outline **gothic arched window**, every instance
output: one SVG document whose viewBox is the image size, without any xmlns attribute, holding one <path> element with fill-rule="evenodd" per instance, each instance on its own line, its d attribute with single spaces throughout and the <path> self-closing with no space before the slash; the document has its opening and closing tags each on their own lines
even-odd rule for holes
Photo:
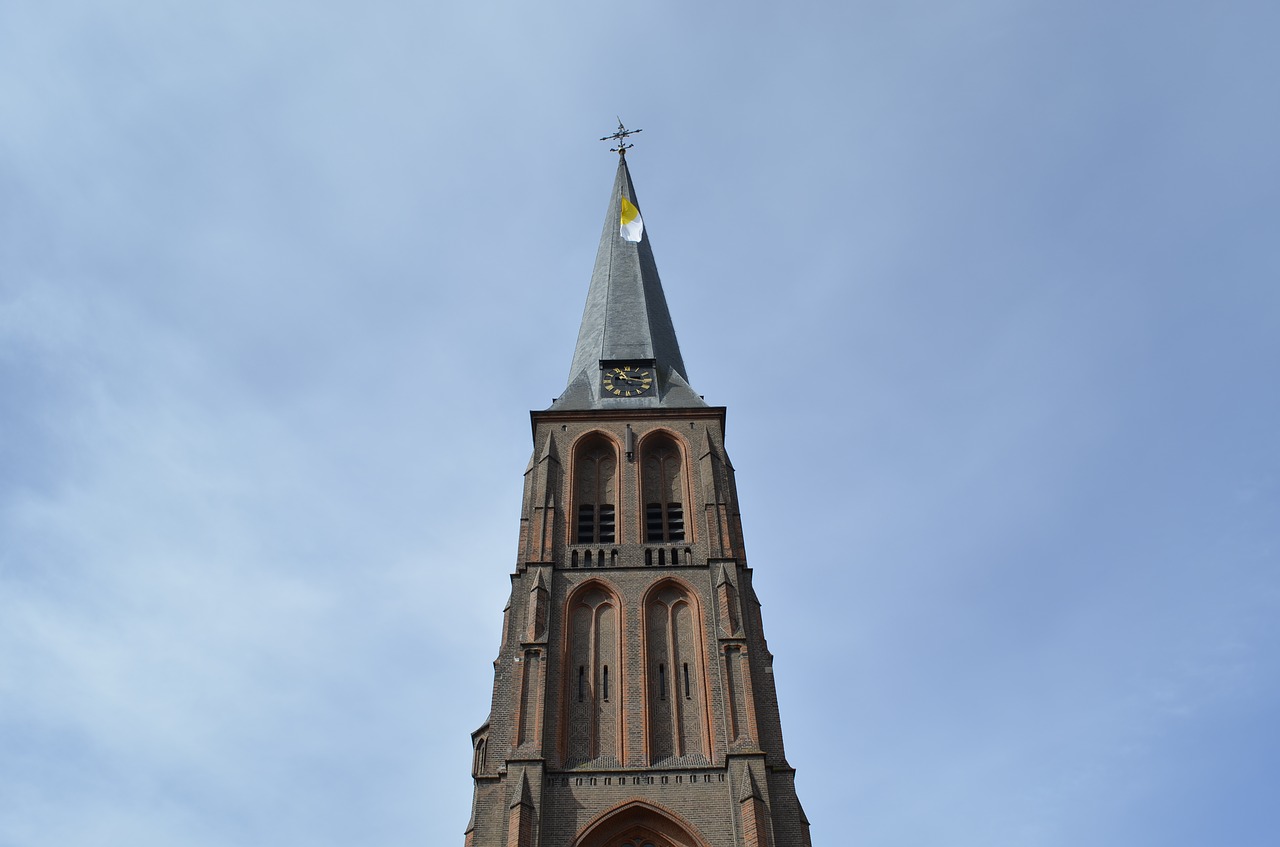
<svg viewBox="0 0 1280 847">
<path fill-rule="evenodd" d="M 612 442 L 599 434 L 584 439 L 576 449 L 573 498 L 576 518 L 576 530 L 574 536 L 575 543 L 614 543 L 616 531 L 615 506 L 616 500 L 617 452 Z"/>
<path fill-rule="evenodd" d="M 674 439 L 663 433 L 647 439 L 644 444 L 642 472 L 642 484 L 646 542 L 655 543 L 685 541 L 683 505 L 685 501 L 683 480 L 684 474 L 682 454 Z"/>
</svg>

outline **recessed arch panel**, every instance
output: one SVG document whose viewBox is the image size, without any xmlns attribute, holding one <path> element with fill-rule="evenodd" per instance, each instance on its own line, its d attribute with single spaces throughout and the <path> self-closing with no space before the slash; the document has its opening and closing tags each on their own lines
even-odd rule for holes
<svg viewBox="0 0 1280 847">
<path fill-rule="evenodd" d="M 623 688 L 621 657 L 622 609 L 616 592 L 601 580 L 590 580 L 577 588 L 569 598 L 566 608 L 566 641 L 563 666 L 562 753 L 566 766 L 570 767 L 595 761 L 605 764 L 617 764 L 621 759 L 623 713 L 620 705 Z"/>
<path fill-rule="evenodd" d="M 653 765 L 675 759 L 706 759 L 709 755 L 709 735 L 707 729 L 707 690 L 701 612 L 696 593 L 677 579 L 666 579 L 654 585 L 646 595 L 643 608 L 647 730 L 646 741 L 649 763 Z"/>
</svg>

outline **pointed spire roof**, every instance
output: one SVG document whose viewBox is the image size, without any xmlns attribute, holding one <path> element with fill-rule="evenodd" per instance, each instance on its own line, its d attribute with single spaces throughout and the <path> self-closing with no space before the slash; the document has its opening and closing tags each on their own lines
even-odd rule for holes
<svg viewBox="0 0 1280 847">
<path fill-rule="evenodd" d="M 551 406 L 554 410 L 651 407 L 703 407 L 707 405 L 690 386 L 649 240 L 648 228 L 645 224 L 639 243 L 628 241 L 620 233 L 622 197 L 640 209 L 624 155 L 620 156 L 566 390 Z M 639 398 L 602 397 L 600 369 L 607 363 L 642 362 L 654 365 L 657 373 L 657 393 Z"/>
</svg>

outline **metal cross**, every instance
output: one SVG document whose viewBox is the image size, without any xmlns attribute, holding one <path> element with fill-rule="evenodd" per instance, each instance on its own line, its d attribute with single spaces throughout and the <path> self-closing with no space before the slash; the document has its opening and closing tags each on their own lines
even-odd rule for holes
<svg viewBox="0 0 1280 847">
<path fill-rule="evenodd" d="M 605 141 L 612 141 L 616 142 L 618 146 L 610 148 L 610 152 L 615 152 L 624 157 L 626 150 L 632 148 L 633 144 L 626 143 L 627 138 L 632 135 L 641 132 L 641 129 L 630 130 L 626 129 L 619 118 L 618 128 L 616 132 L 609 136 L 603 137 L 598 140 Z"/>
</svg>

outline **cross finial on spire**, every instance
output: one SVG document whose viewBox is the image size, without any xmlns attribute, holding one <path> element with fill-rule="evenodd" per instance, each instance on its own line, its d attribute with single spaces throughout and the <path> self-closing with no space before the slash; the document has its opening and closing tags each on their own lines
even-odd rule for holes
<svg viewBox="0 0 1280 847">
<path fill-rule="evenodd" d="M 618 127 L 616 132 L 609 136 L 603 137 L 598 140 L 605 141 L 613 141 L 617 142 L 618 147 L 611 147 L 609 152 L 617 152 L 621 157 L 625 157 L 626 150 L 632 148 L 633 144 L 626 143 L 627 138 L 631 135 L 641 132 L 642 129 L 629 130 L 625 128 L 619 117 Z"/>
</svg>

